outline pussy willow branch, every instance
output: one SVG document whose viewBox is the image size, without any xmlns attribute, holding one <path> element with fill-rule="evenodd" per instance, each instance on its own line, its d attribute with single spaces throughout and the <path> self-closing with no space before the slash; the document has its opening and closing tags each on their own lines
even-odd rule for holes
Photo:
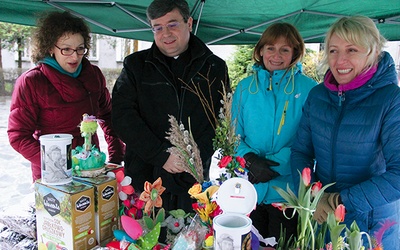
<svg viewBox="0 0 400 250">
<path fill-rule="evenodd" d="M 169 132 L 167 132 L 167 138 L 171 143 L 174 147 L 168 148 L 167 152 L 178 156 L 178 161 L 176 164 L 183 167 L 190 174 L 200 183 L 204 182 L 203 181 L 203 168 L 202 161 L 200 156 L 200 152 L 191 132 L 184 129 L 183 124 L 179 124 L 175 117 L 169 114 L 169 121 L 171 125 Z"/>
<path fill-rule="evenodd" d="M 179 78 L 180 81 L 185 85 L 188 90 L 198 96 L 208 119 L 210 123 L 214 130 L 216 129 L 216 124 L 218 124 L 218 118 L 215 112 L 214 108 L 214 104 L 211 92 L 211 87 L 215 80 L 215 78 L 210 83 L 209 75 L 211 67 L 210 67 L 207 73 L 207 76 L 202 75 L 204 74 L 198 73 L 198 74 L 207 81 L 209 95 L 210 99 L 207 99 L 200 87 L 200 83 L 194 83 L 192 79 L 192 85 L 190 85 Z"/>
</svg>

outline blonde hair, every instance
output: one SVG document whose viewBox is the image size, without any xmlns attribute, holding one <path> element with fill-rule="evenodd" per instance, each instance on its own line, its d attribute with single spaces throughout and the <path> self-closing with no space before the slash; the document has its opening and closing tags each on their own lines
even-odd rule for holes
<svg viewBox="0 0 400 250">
<path fill-rule="evenodd" d="M 381 53 L 386 42 L 386 40 L 380 33 L 373 20 L 367 17 L 363 16 L 353 16 L 349 17 L 342 17 L 332 24 L 327 33 L 325 39 L 325 44 L 324 53 L 323 64 L 328 65 L 328 61 L 330 41 L 333 34 L 337 35 L 340 38 L 351 44 L 362 47 L 368 50 L 368 54 L 367 65 L 365 71 L 369 70 L 372 66 L 378 63 Z"/>
</svg>

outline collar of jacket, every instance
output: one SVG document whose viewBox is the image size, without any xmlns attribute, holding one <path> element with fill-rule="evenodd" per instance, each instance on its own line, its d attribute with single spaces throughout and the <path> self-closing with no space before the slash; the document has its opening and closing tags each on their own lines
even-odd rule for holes
<svg viewBox="0 0 400 250">
<path fill-rule="evenodd" d="M 379 61 L 377 69 L 374 75 L 366 83 L 359 87 L 355 89 L 346 91 L 346 103 L 351 104 L 358 103 L 358 101 L 366 98 L 372 94 L 378 89 L 382 88 L 388 85 L 394 84 L 396 85 L 398 84 L 397 79 L 397 75 L 393 60 L 388 52 L 383 52 Z M 338 91 L 333 91 L 327 88 L 324 83 L 323 87 L 329 91 L 329 95 L 336 101 L 338 97 Z"/>
<path fill-rule="evenodd" d="M 191 33 L 190 36 L 188 49 L 190 49 L 191 57 L 191 62 L 201 57 L 205 56 L 209 56 L 213 54 L 213 52 L 196 36 Z M 154 41 L 151 47 L 151 49 L 152 53 L 149 53 L 147 60 L 152 61 L 154 62 L 155 60 L 162 63 L 166 65 L 165 58 L 167 56 L 163 55 L 155 43 Z"/>
<path fill-rule="evenodd" d="M 64 101 L 69 102 L 74 102 L 82 100 L 88 97 L 91 92 L 95 92 L 99 91 L 99 87 L 101 83 L 98 82 L 98 75 L 89 61 L 85 57 L 82 60 L 82 70 L 80 75 L 76 79 L 70 76 L 62 73 L 50 66 L 46 64 L 41 64 L 37 66 L 41 68 L 42 72 L 57 91 L 61 96 Z"/>
<path fill-rule="evenodd" d="M 286 69 L 278 70 L 273 71 L 273 72 L 272 76 L 269 71 L 264 68 L 263 66 L 256 64 L 254 64 L 252 68 L 253 68 L 253 70 L 257 75 L 259 79 L 259 81 L 267 81 L 271 77 L 280 81 L 284 79 L 282 78 L 288 79 L 291 75 L 291 70 L 287 71 Z M 293 66 L 294 70 L 293 74 L 295 75 L 302 72 L 302 66 L 300 62 Z"/>
<path fill-rule="evenodd" d="M 367 87 L 367 89 L 376 89 L 391 84 L 397 84 L 397 75 L 393 60 L 388 52 L 382 52 L 377 67 L 376 66 L 370 70 L 370 73 L 373 73 L 373 75 L 368 77 L 368 79 L 360 86 L 356 86 L 352 88 L 345 89 L 342 91 L 348 91 L 355 90 L 361 88 Z M 338 88 L 329 87 L 325 81 L 328 76 L 332 73 L 328 70 L 324 78 L 324 85 L 330 90 L 336 92 L 338 91 Z"/>
</svg>

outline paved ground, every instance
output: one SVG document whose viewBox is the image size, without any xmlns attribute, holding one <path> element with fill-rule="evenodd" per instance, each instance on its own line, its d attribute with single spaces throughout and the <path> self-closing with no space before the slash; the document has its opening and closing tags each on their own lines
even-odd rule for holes
<svg viewBox="0 0 400 250">
<path fill-rule="evenodd" d="M 0 194 L 1 198 L 0 207 L 0 212 L 10 205 L 21 204 L 27 202 L 34 201 L 34 196 L 33 192 L 30 165 L 28 161 L 19 154 L 9 145 L 7 133 L 7 127 L 10 101 L 10 97 L 0 97 Z"/>
</svg>

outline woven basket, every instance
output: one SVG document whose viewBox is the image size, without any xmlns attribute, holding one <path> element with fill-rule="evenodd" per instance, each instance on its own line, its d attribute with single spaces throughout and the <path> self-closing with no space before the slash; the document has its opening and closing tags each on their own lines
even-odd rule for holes
<svg viewBox="0 0 400 250">
<path fill-rule="evenodd" d="M 87 170 L 81 170 L 79 174 L 77 175 L 80 177 L 96 177 L 104 173 L 105 173 L 105 168 L 103 165 L 103 167 L 95 169 Z"/>
</svg>

